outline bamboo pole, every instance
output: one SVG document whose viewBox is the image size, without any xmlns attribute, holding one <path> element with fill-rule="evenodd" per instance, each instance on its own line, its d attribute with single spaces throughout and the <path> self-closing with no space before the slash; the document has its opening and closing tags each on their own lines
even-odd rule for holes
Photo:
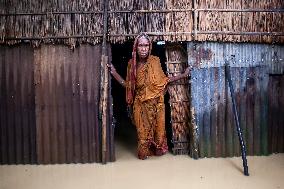
<svg viewBox="0 0 284 189">
<path fill-rule="evenodd" d="M 10 13 L 0 13 L 0 16 L 27 16 L 31 15 L 29 16 L 44 15 L 54 15 L 75 14 L 102 14 L 105 12 L 101 11 L 62 11 L 58 12 L 33 12 L 35 13 L 29 12 L 31 13 L 27 12 Z"/>
<path fill-rule="evenodd" d="M 225 70 L 226 78 L 228 82 L 231 96 L 233 108 L 233 112 L 235 120 L 235 122 L 238 134 L 241 151 L 242 158 L 243 162 L 244 174 L 245 176 L 249 176 L 248 169 L 246 154 L 246 147 L 243 139 L 243 135 L 242 130 L 240 126 L 238 111 L 236 105 L 235 95 L 234 92 L 234 88 L 232 84 L 231 73 L 230 74 L 230 69 L 228 61 L 226 61 L 225 64 Z"/>
<path fill-rule="evenodd" d="M 117 10 L 107 11 L 107 13 L 161 13 L 180 12 L 192 12 L 196 11 L 203 12 L 264 12 L 279 13 L 283 13 L 284 9 L 219 9 L 215 8 L 209 9 L 199 9 L 195 8 L 191 9 L 166 9 L 146 10 Z M 33 15 L 46 15 L 65 14 L 104 14 L 104 11 L 59 11 L 57 12 L 38 12 L 30 13 L 26 12 L 10 13 L 0 13 L 0 16 L 14 16 Z M 195 5 L 196 6 L 196 2 Z"/>
<path fill-rule="evenodd" d="M 197 11 L 208 12 L 273 12 L 277 13 L 280 12 L 280 13 L 284 12 L 284 9 L 196 9 Z"/>
<path fill-rule="evenodd" d="M 101 135 L 102 135 L 101 139 L 102 149 L 102 163 L 106 165 L 107 159 L 106 161 L 107 145 L 106 147 L 107 141 L 107 120 L 108 114 L 107 116 L 108 100 L 108 88 L 109 82 L 108 84 L 109 79 L 109 75 L 108 70 L 106 65 L 108 61 L 107 48 L 106 49 L 107 25 L 107 19 L 108 15 L 107 12 L 108 4 L 108 0 L 105 0 L 104 3 L 103 25 L 103 37 L 102 46 L 101 65 L 101 75 L 102 83 L 101 81 L 100 106 L 101 118 L 102 122 L 101 123 L 102 131 Z"/>
<path fill-rule="evenodd" d="M 85 38 L 102 37 L 103 39 L 103 34 L 96 34 L 92 35 L 83 35 L 63 36 L 55 36 L 35 37 L 3 37 L 2 41 L 19 40 L 35 40 L 54 39 L 61 39 L 80 38 Z M 264 35 L 271 36 L 284 36 L 284 32 L 244 32 L 226 31 L 196 31 L 196 34 L 212 34 L 219 35 L 217 34 L 230 35 L 248 35 L 252 36 L 255 35 L 259 35 L 266 36 Z M 173 35 L 190 35 L 195 34 L 192 32 L 144 32 L 149 35 L 154 36 Z M 117 37 L 121 36 L 122 37 L 133 37 L 137 35 L 138 34 L 131 34 L 110 34 L 107 36 Z"/>
<path fill-rule="evenodd" d="M 196 34 L 212 34 L 219 35 L 217 34 L 232 35 L 258 35 L 277 36 L 284 36 L 284 32 L 245 32 L 225 31 L 196 31 Z M 96 34 L 92 35 L 84 35 L 64 36 L 55 36 L 35 37 L 4 37 L 4 41 L 7 40 L 34 40 L 53 39 L 60 39 L 79 38 L 83 38 L 102 37 L 105 35 L 103 34 Z M 191 35 L 195 33 L 191 32 L 144 32 L 147 33 L 149 35 L 153 36 L 172 35 Z M 109 34 L 108 36 L 116 37 L 120 36 L 133 37 L 137 35 L 138 34 L 131 33 L 133 34 Z"/>
<path fill-rule="evenodd" d="M 24 37 L 26 36 L 20 37 L 4 37 L 4 40 L 36 40 L 53 39 L 62 39 L 79 38 L 86 38 L 99 37 L 103 37 L 103 34 L 95 34 L 91 35 L 80 35 L 64 36 L 51 36 L 35 37 Z"/>
</svg>

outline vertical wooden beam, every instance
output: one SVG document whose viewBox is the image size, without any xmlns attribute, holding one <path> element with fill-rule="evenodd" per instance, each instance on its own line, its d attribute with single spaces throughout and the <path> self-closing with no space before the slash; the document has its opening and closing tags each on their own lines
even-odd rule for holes
<svg viewBox="0 0 284 189">
<path fill-rule="evenodd" d="M 102 154 L 102 163 L 104 164 L 106 163 L 107 143 L 107 132 L 106 134 L 107 128 L 107 108 L 108 102 L 107 104 L 108 98 L 108 86 L 109 76 L 106 64 L 107 64 L 108 60 L 108 58 L 106 46 L 107 23 L 108 17 L 108 0 L 105 0 L 103 6 L 104 11 L 103 16 L 103 39 L 102 43 L 101 62 L 101 85 L 100 90 L 101 88 L 100 97 L 100 103 L 101 123 L 101 134 Z"/>
</svg>

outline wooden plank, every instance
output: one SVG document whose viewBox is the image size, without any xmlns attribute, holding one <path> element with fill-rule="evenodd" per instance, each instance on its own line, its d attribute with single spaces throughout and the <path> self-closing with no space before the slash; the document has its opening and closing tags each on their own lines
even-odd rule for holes
<svg viewBox="0 0 284 189">
<path fill-rule="evenodd" d="M 95 126 L 94 131 L 95 131 L 94 134 L 95 143 L 96 145 L 94 146 L 95 150 L 95 156 L 96 162 L 101 162 L 102 160 L 102 155 L 101 150 L 102 152 L 101 135 L 100 136 L 101 131 L 99 125 L 99 96 L 100 78 L 100 66 L 99 61 L 101 60 L 95 60 L 97 61 L 93 63 L 94 67 L 94 73 L 95 71 L 94 77 L 94 81 L 96 81 L 94 84 L 93 92 L 94 96 L 93 106 L 94 114 L 92 115 L 95 115 L 94 120 L 95 124 L 93 125 Z M 101 53 L 101 49 L 100 46 L 96 46 L 96 51 L 95 53 L 97 57 L 99 57 Z"/>
<path fill-rule="evenodd" d="M 115 160 L 114 143 L 114 129 L 112 124 L 113 118 L 113 100 L 111 94 L 111 77 L 110 73 L 106 73 L 108 74 L 108 88 L 107 86 L 108 92 L 108 106 L 107 104 L 108 109 L 107 110 L 108 114 L 107 115 L 108 117 L 107 122 L 108 120 L 107 127 L 107 134 L 108 154 L 107 161 L 113 162 Z M 111 61 L 112 54 L 111 56 L 111 49 L 109 45 L 107 47 L 108 63 L 111 63 L 112 59 Z"/>
</svg>

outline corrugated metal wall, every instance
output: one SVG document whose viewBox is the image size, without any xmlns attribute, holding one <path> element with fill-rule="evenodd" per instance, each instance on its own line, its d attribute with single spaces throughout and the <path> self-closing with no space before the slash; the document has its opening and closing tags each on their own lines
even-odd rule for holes
<svg viewBox="0 0 284 189">
<path fill-rule="evenodd" d="M 37 134 L 38 163 L 72 163 L 101 162 L 101 129 L 99 126 L 99 98 L 100 76 L 101 46 L 83 45 L 73 51 L 63 46 L 45 45 L 35 51 L 35 80 L 36 84 L 35 91 Z M 107 154 L 113 155 L 113 145 L 112 148 L 108 144 Z M 108 161 L 112 161 L 114 157 L 108 156 Z"/>
<path fill-rule="evenodd" d="M 190 42 L 188 45 L 188 52 L 189 64 L 193 65 L 191 90 L 192 104 L 196 114 L 196 121 L 199 131 L 199 145 L 201 157 L 239 156 L 240 152 L 239 143 L 234 121 L 230 93 L 225 76 L 224 67 L 225 60 L 230 61 L 230 67 L 234 87 L 240 123 L 243 130 L 244 137 L 247 148 L 248 155 L 256 155 L 269 154 L 268 129 L 270 125 L 268 119 L 268 92 L 269 74 L 274 73 L 283 73 L 284 60 L 284 48 L 280 46 L 276 46 L 260 44 L 244 44 L 222 43 L 196 43 Z M 275 66 L 275 58 L 272 57 L 277 57 L 277 66 Z"/>
<path fill-rule="evenodd" d="M 33 73 L 34 68 L 33 61 L 33 49 L 27 45 L 12 47 L 2 46 L 0 48 L 0 164 L 19 164 L 36 163 L 36 144 L 35 121 L 35 108 L 34 97 L 35 93 Z"/>
<path fill-rule="evenodd" d="M 270 75 L 268 91 L 269 97 L 268 117 L 269 121 L 268 139 L 269 145 L 269 152 L 284 153 L 284 100 L 284 75 Z"/>
<path fill-rule="evenodd" d="M 0 164 L 31 163 L 45 164 L 60 163 L 77 163 L 100 162 L 102 153 L 101 146 L 101 133 L 99 107 L 99 101 L 101 50 L 101 46 L 82 45 L 74 50 L 69 49 L 67 46 L 53 45 L 42 45 L 40 48 L 34 49 L 28 45 L 22 45 L 18 47 L 1 47 L 0 71 L 1 77 L 0 105 L 1 109 L 0 119 L 1 127 L 0 133 L 1 139 Z M 114 161 L 115 156 L 114 153 L 111 100 L 110 98 L 107 134 L 107 148 L 106 157 L 107 161 Z M 111 57 L 110 48 L 109 49 L 109 57 Z"/>
</svg>

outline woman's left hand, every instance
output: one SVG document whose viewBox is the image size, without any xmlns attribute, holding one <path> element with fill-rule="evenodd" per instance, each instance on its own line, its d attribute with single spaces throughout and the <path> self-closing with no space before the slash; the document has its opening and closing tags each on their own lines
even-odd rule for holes
<svg viewBox="0 0 284 189">
<path fill-rule="evenodd" d="M 190 74 L 191 68 L 189 65 L 189 68 L 188 66 L 184 72 L 184 75 L 187 76 L 191 75 Z"/>
</svg>

